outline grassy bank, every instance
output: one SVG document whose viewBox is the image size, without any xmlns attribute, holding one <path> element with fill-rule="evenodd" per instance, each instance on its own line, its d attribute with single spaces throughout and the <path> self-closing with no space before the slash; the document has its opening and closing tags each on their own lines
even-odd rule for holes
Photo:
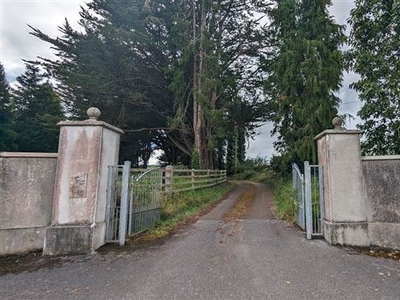
<svg viewBox="0 0 400 300">
<path fill-rule="evenodd" d="M 165 196 L 162 206 L 161 213 L 161 220 L 154 225 L 151 229 L 137 237 L 133 237 L 134 240 L 138 240 L 149 241 L 166 236 L 176 228 L 179 224 L 186 223 L 187 221 L 211 207 L 227 193 L 233 188 L 232 184 L 226 183 L 210 188 L 202 189 L 175 194 L 172 196 Z"/>
</svg>

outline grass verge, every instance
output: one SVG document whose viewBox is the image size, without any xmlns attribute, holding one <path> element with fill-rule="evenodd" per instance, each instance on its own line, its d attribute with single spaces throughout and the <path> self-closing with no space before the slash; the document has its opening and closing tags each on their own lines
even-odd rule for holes
<svg viewBox="0 0 400 300">
<path fill-rule="evenodd" d="M 294 191 L 292 185 L 292 183 L 289 179 L 284 181 L 279 181 L 275 183 L 271 186 L 274 194 L 274 199 L 276 207 L 276 213 L 278 218 L 280 219 L 289 221 L 293 223 L 296 221 L 297 209 L 293 201 L 294 197 Z"/>
<path fill-rule="evenodd" d="M 163 201 L 161 212 L 161 219 L 152 228 L 140 235 L 132 237 L 130 241 L 139 242 L 149 242 L 167 236 L 176 228 L 180 225 L 186 223 L 190 220 L 199 216 L 205 213 L 233 188 L 233 185 L 229 183 L 225 183 L 211 188 L 209 188 L 175 194 L 172 197 L 166 196 Z"/>
</svg>

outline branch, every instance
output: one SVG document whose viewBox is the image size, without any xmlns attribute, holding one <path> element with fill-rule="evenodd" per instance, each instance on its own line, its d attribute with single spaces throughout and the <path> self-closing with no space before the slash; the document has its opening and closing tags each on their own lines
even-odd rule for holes
<svg viewBox="0 0 400 300">
<path fill-rule="evenodd" d="M 172 129 L 168 127 L 157 127 L 155 128 L 142 128 L 138 129 L 126 130 L 123 129 L 124 132 L 139 132 L 144 131 L 161 130 L 165 130 L 169 131 Z"/>
</svg>

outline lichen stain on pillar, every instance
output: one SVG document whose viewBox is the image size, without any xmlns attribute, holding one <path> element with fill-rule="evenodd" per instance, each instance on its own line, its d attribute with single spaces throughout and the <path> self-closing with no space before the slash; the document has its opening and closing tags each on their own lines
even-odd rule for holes
<svg viewBox="0 0 400 300">
<path fill-rule="evenodd" d="M 70 189 L 69 198 L 86 198 L 87 192 L 87 179 L 88 173 L 80 172 L 78 173 L 72 173 L 70 179 Z"/>
</svg>

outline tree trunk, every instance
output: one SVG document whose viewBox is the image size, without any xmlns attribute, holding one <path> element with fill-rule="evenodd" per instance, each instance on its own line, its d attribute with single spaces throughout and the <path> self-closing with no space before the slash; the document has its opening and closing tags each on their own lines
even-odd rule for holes
<svg viewBox="0 0 400 300">
<path fill-rule="evenodd" d="M 197 151 L 199 159 L 199 165 L 201 169 L 210 168 L 209 156 L 207 155 L 206 122 L 202 105 L 198 98 L 202 96 L 201 76 L 204 69 L 204 59 L 205 55 L 204 46 L 204 34 L 206 23 L 206 14 L 204 0 L 201 0 L 201 11 L 200 26 L 199 47 L 197 52 L 196 41 L 197 34 L 196 29 L 196 21 L 195 1 L 193 1 L 193 35 L 195 48 L 194 55 L 193 82 L 193 117 L 194 143 L 195 151 Z"/>
</svg>

